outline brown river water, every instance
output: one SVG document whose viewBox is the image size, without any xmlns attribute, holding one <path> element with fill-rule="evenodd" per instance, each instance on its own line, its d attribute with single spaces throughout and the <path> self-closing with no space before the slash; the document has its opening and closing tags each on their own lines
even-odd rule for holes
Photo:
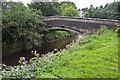
<svg viewBox="0 0 120 80">
<path fill-rule="evenodd" d="M 30 52 L 33 51 L 38 50 L 36 51 L 40 54 L 45 54 L 54 50 L 55 49 L 61 49 L 65 48 L 66 45 L 70 43 L 76 39 L 78 39 L 78 35 L 75 35 L 67 38 L 66 38 L 53 42 L 48 43 L 44 43 L 41 47 L 36 47 L 32 49 L 24 51 L 19 52 L 11 55 L 7 57 L 2 58 L 2 63 L 10 66 L 15 66 L 19 64 L 18 62 L 20 57 L 25 57 L 25 58 L 27 61 L 31 58 L 35 56 Z"/>
</svg>

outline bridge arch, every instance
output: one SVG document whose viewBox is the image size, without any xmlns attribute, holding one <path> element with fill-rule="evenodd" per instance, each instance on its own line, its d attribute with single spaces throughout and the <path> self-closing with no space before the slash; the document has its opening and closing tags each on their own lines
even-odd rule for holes
<svg viewBox="0 0 120 80">
<path fill-rule="evenodd" d="M 46 28 L 51 29 L 55 29 L 56 25 L 58 27 L 60 27 L 58 28 L 62 30 L 63 28 L 60 26 L 68 26 L 70 30 L 71 29 L 72 29 L 71 32 L 73 30 L 74 33 L 76 30 L 76 33 L 80 31 L 81 32 L 85 33 L 89 32 L 90 33 L 94 33 L 95 32 L 103 26 L 107 27 L 109 29 L 116 29 L 118 24 L 119 25 L 120 25 L 120 21 L 116 20 L 102 19 L 91 18 L 87 18 L 73 17 L 59 16 L 49 16 L 51 17 L 47 17 L 42 20 L 47 24 L 46 27 Z M 63 29 L 65 30 L 69 30 L 65 28 Z M 56 29 L 57 31 L 57 28 Z"/>
<path fill-rule="evenodd" d="M 52 30 L 56 30 L 67 31 L 75 33 L 79 35 L 79 34 L 83 34 L 83 32 L 78 30 L 73 29 L 68 27 L 51 27 L 46 29 L 50 31 Z"/>
</svg>

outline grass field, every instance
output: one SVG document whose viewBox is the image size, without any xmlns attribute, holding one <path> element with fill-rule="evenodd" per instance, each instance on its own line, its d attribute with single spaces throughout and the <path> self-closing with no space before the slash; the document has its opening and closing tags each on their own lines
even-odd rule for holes
<svg viewBox="0 0 120 80">
<path fill-rule="evenodd" d="M 69 48 L 68 51 L 69 51 L 68 54 L 63 56 L 59 58 L 57 58 L 50 64 L 48 64 L 52 67 L 47 69 L 49 70 L 42 74 L 37 76 L 38 77 L 51 77 L 66 78 L 117 78 L 118 76 L 118 39 L 117 34 L 113 31 L 108 31 L 102 35 L 96 35 L 89 38 L 85 41 L 80 41 L 76 43 L 76 46 L 74 50 L 72 49 L 74 48 Z M 47 75 L 49 76 L 44 76 Z"/>
</svg>

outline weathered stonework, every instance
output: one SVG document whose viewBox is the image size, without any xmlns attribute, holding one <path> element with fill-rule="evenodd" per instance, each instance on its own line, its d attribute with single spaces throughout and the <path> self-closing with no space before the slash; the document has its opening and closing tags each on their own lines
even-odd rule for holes
<svg viewBox="0 0 120 80">
<path fill-rule="evenodd" d="M 99 29 L 104 26 L 108 28 L 109 29 L 116 29 L 118 24 L 119 25 L 120 25 L 120 21 L 116 20 L 101 19 L 98 19 L 94 18 L 96 19 L 92 18 L 86 18 L 72 17 L 57 16 L 50 16 L 52 17 L 47 17 L 43 19 L 46 24 L 47 24 L 46 27 L 49 28 L 47 27 L 51 28 L 49 27 L 54 27 L 69 26 L 67 27 L 75 29 L 80 31 L 84 30 L 82 29 L 87 30 L 82 32 L 84 32 L 88 31 L 92 32 L 97 30 L 98 29 Z"/>
</svg>

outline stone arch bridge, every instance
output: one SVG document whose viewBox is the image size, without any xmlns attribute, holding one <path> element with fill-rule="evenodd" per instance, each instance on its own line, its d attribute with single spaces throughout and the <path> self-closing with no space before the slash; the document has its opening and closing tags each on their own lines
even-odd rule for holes
<svg viewBox="0 0 120 80">
<path fill-rule="evenodd" d="M 103 19 L 93 18 L 87 18 L 73 17 L 58 16 L 51 16 L 49 17 L 43 18 L 43 20 L 46 24 L 46 28 L 49 30 L 60 30 L 71 31 L 78 34 L 84 33 L 85 34 L 87 33 L 88 34 L 90 33 L 91 34 L 95 32 L 99 29 L 104 26 L 108 28 L 109 29 L 116 29 L 118 24 L 119 25 L 120 25 L 120 21 L 116 20 Z"/>
</svg>

